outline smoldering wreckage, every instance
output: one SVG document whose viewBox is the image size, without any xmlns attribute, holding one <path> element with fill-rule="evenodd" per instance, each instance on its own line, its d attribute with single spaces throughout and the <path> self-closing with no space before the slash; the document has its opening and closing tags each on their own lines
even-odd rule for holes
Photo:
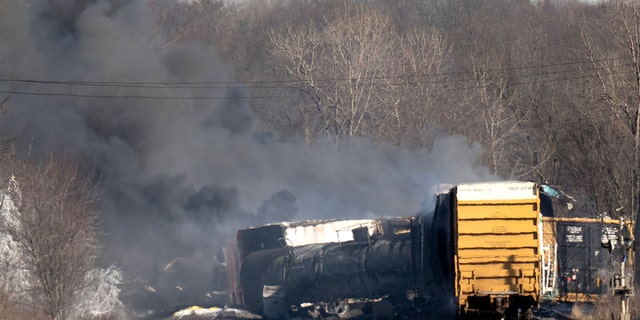
<svg viewBox="0 0 640 320">
<path fill-rule="evenodd" d="M 17 153 L 35 158 L 49 157 L 52 149 L 86 159 L 108 175 L 109 182 L 104 189 L 105 231 L 111 235 L 105 256 L 139 268 L 145 279 L 125 282 L 119 296 L 131 318 L 202 317 L 271 318 L 454 318 L 458 316 L 531 317 L 531 310 L 545 299 L 586 299 L 612 291 L 624 300 L 632 291 L 628 275 L 620 271 L 630 260 L 626 221 L 610 220 L 588 221 L 560 220 L 548 214 L 544 187 L 531 183 L 461 184 L 437 195 L 435 206 L 415 215 L 412 205 L 423 200 L 426 186 L 443 181 L 487 181 L 489 177 L 473 169 L 480 147 L 466 145 L 466 138 L 452 137 L 434 142 L 432 153 L 418 154 L 387 146 L 374 149 L 356 139 L 342 141 L 340 154 L 332 141 L 318 141 L 314 149 L 303 148 L 293 139 L 256 132 L 250 108 L 242 88 L 193 88 L 134 86 L 74 86 L 73 97 L 22 96 L 12 96 L 13 109 L 3 123 L 10 132 L 25 132 L 16 142 Z M 7 63 L 0 65 L 3 74 L 18 75 L 26 79 L 99 80 L 88 84 L 105 84 L 105 80 L 134 81 L 160 79 L 169 83 L 232 81 L 226 66 L 205 45 L 196 43 L 166 45 L 156 34 L 151 13 L 144 1 L 64 1 L 5 1 L 0 12 L 0 53 Z M 331 199 L 339 203 L 323 206 L 321 216 L 335 215 L 353 208 L 397 214 L 400 218 L 282 222 L 241 229 L 221 252 L 200 251 L 176 259 L 176 254 L 219 235 L 208 217 L 245 216 L 239 206 L 239 191 L 252 209 L 273 194 L 265 185 L 296 191 L 305 212 Z M 100 99 L 96 97 L 185 96 L 211 96 L 217 103 L 207 100 L 181 101 L 178 109 L 173 100 Z M 44 84 L 10 82 L 7 91 L 41 92 Z M 294 214 L 276 207 L 271 216 L 290 221 Z M 598 232 L 607 226 L 605 241 L 586 231 Z M 613 254 L 597 254 L 602 243 L 606 243 Z M 163 46 L 145 46 L 152 34 Z"/>
<path fill-rule="evenodd" d="M 274 223 L 238 230 L 236 239 L 230 239 L 219 256 L 207 257 L 201 254 L 176 259 L 163 268 L 158 285 L 122 291 L 131 308 L 142 318 L 200 319 L 479 319 L 556 319 L 541 316 L 543 304 L 553 302 L 595 302 L 613 294 L 621 304 L 619 319 L 630 319 L 629 297 L 633 295 L 631 262 L 633 255 L 632 222 L 604 217 L 597 219 L 554 217 L 552 199 L 558 195 L 553 189 L 530 182 L 503 182 L 460 184 L 437 194 L 435 209 L 407 217 L 348 220 L 315 220 Z"/>
</svg>

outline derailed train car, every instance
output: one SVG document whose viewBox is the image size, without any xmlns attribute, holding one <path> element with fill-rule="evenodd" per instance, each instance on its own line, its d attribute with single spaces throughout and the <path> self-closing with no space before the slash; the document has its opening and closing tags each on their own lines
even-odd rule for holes
<svg viewBox="0 0 640 320">
<path fill-rule="evenodd" d="M 237 237 L 239 252 L 238 282 L 232 293 L 244 307 L 267 318 L 352 318 L 357 317 L 450 319 L 459 316 L 513 318 L 527 318 L 541 296 L 540 221 L 543 212 L 538 184 L 527 182 L 500 182 L 459 185 L 437 196 L 435 211 L 408 218 L 392 218 L 365 220 L 308 221 L 299 223 L 281 223 L 240 230 Z"/>
</svg>

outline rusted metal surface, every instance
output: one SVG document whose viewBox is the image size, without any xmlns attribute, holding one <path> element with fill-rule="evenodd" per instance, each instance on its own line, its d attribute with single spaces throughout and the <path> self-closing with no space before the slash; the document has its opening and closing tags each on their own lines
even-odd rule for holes
<svg viewBox="0 0 640 320">
<path fill-rule="evenodd" d="M 229 297 L 229 303 L 232 305 L 243 305 L 241 288 L 238 282 L 239 276 L 240 267 L 239 254 L 237 243 L 235 239 L 228 239 L 226 245 L 226 251 L 225 255 L 227 276 L 228 287 Z"/>
</svg>

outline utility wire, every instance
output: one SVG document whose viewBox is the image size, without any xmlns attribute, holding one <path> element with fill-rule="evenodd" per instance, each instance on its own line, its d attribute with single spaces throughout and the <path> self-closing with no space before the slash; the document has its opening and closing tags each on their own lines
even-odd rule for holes
<svg viewBox="0 0 640 320">
<path fill-rule="evenodd" d="M 278 96 L 255 96 L 257 97 L 229 96 L 224 97 L 216 96 L 161 96 L 139 95 L 110 95 L 86 94 L 64 93 L 38 92 L 14 90 L 0 90 L 0 93 L 5 94 L 27 95 L 44 96 L 66 97 L 83 98 L 121 99 L 141 99 L 164 100 L 227 100 L 269 99 L 282 98 Z"/>
<path fill-rule="evenodd" d="M 265 84 L 286 84 L 297 83 L 300 81 L 294 80 L 267 80 L 245 81 L 199 81 L 173 82 L 169 81 L 165 82 L 159 81 L 74 81 L 52 80 L 42 80 L 18 78 L 0 78 L 0 82 L 10 82 L 40 84 L 46 84 L 70 86 L 122 87 L 129 88 L 170 88 L 187 89 L 191 88 L 198 89 L 225 89 L 234 88 L 238 85 L 245 86 L 249 88 L 280 88 L 280 86 L 254 86 Z M 589 60 L 583 60 L 581 61 L 572 61 L 550 64 L 533 65 L 512 67 L 491 69 L 481 69 L 474 71 L 465 71 L 434 73 L 410 75 L 407 74 L 401 75 L 376 76 L 359 78 L 361 80 L 392 79 L 421 78 L 428 78 L 448 76 L 462 76 L 466 75 L 471 77 L 475 74 L 483 74 L 487 73 L 546 68 L 555 67 L 588 64 L 593 63 Z M 568 70 L 542 72 L 532 74 L 510 75 L 513 77 L 523 77 L 582 71 L 579 69 L 572 69 Z M 319 82 L 328 82 L 351 81 L 355 79 L 349 78 L 334 78 L 317 80 Z M 623 58 L 610 58 L 608 59 L 595 60 L 594 62 L 605 62 L 610 61 L 623 60 Z M 615 66 L 617 68 L 631 66 L 631 63 Z M 435 83 L 451 81 L 452 80 L 436 80 Z M 465 81 L 465 79 L 453 81 Z"/>
<path fill-rule="evenodd" d="M 502 76 L 470 77 L 475 73 L 470 71 L 416 75 L 404 75 L 369 77 L 368 80 L 384 79 L 405 79 L 409 81 L 401 81 L 385 83 L 372 83 L 372 85 L 408 86 L 415 85 L 457 83 L 463 82 L 470 83 L 480 80 L 523 79 L 523 81 L 508 83 L 513 86 L 541 82 L 556 82 L 583 79 L 593 77 L 597 74 L 588 74 L 555 78 L 526 80 L 527 78 L 549 76 L 563 74 L 567 75 L 578 72 L 595 72 L 601 69 L 610 69 L 609 67 L 584 70 L 578 69 L 547 71 L 523 74 L 513 74 Z M 282 86 L 249 86 L 253 84 L 301 83 L 299 81 L 285 80 L 241 81 L 182 82 L 146 82 L 82 81 L 43 80 L 25 79 L 6 79 L 0 78 L 0 83 L 4 82 L 70 86 L 115 87 L 150 89 L 225 89 L 236 88 L 240 85 L 245 85 L 247 89 L 282 89 Z M 192 96 L 136 94 L 86 94 L 36 91 L 24 90 L 0 90 L 2 94 L 87 98 L 118 99 L 186 100 L 222 100 L 245 99 L 274 99 L 285 98 L 286 96 L 271 95 L 259 96 Z M 535 69 L 592 63 L 590 60 L 579 61 L 496 69 L 487 69 L 475 72 L 480 75 L 485 72 Z M 455 79 L 450 78 L 421 81 L 416 79 L 422 78 L 468 74 L 469 78 Z M 464 85 L 450 87 L 446 90 L 466 90 L 486 87 L 490 85 Z M 334 84 L 316 85 L 320 87 L 330 87 L 341 86 L 337 82 L 353 79 L 325 79 L 317 82 L 334 82 Z M 621 60 L 617 58 L 599 60 L 594 62 L 601 62 Z M 622 64 L 614 67 L 619 68 L 631 66 L 633 64 Z M 367 80 L 364 76 L 361 81 Z M 607 72 L 611 74 L 616 72 Z"/>
</svg>

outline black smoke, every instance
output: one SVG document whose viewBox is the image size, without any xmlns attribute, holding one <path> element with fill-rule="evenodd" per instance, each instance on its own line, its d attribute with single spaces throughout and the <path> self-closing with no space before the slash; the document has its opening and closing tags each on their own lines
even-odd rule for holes
<svg viewBox="0 0 640 320">
<path fill-rule="evenodd" d="M 281 221 L 290 221 L 294 219 L 297 213 L 296 198 L 289 190 L 281 190 L 268 199 L 263 202 L 261 206 L 257 210 L 257 216 L 265 223 Z"/>
<path fill-rule="evenodd" d="M 486 170 L 474 166 L 481 149 L 460 136 L 439 139 L 430 152 L 418 153 L 359 139 L 345 140 L 337 145 L 331 141 L 321 141 L 310 147 L 297 137 L 282 137 L 273 133 L 256 131 L 254 117 L 249 106 L 250 97 L 241 86 L 219 85 L 233 82 L 232 70 L 214 54 L 212 48 L 200 43 L 167 44 L 156 31 L 148 1 L 102 0 L 56 0 L 46 1 L 0 0 L 0 94 L 8 96 L 12 112 L 0 125 L 4 132 L 20 132 L 15 148 L 22 158 L 44 159 L 52 155 L 71 155 L 99 172 L 105 237 L 105 259 L 146 278 L 177 255 L 187 255 L 202 247 L 215 250 L 240 227 L 282 220 L 414 215 L 426 198 L 430 200 L 436 184 L 491 179 Z M 202 87 L 192 83 L 219 84 Z"/>
</svg>

